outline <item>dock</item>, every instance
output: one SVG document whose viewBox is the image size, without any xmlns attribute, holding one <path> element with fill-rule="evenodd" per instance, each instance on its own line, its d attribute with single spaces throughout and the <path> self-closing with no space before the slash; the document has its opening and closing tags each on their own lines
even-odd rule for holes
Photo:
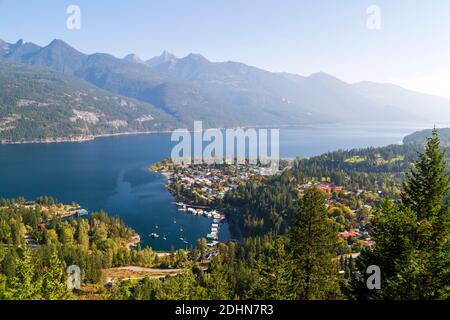
<svg viewBox="0 0 450 320">
<path fill-rule="evenodd" d="M 174 204 L 178 206 L 180 211 L 186 212 L 196 216 L 203 216 L 213 220 L 213 222 L 211 225 L 211 231 L 206 236 L 207 240 L 209 240 L 208 246 L 212 247 L 218 244 L 220 230 L 220 226 L 226 218 L 224 214 L 222 214 L 216 210 L 207 211 L 211 209 L 210 207 L 190 205 L 180 202 L 174 202 Z"/>
</svg>

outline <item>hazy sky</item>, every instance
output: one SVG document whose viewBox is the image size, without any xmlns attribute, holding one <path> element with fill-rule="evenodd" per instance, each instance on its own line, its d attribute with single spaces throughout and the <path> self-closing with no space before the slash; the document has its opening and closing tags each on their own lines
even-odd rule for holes
<svg viewBox="0 0 450 320">
<path fill-rule="evenodd" d="M 238 61 L 273 71 L 284 71 L 306 75 L 320 71 L 332 74 L 348 82 L 367 80 L 395 83 L 415 90 L 450 97 L 450 1 L 446 0 L 344 0 L 277 1 L 267 0 L 57 0 L 0 0 L 0 39 L 14 43 L 20 38 L 45 46 L 54 38 L 63 39 L 76 48 L 86 53 L 105 52 L 121 57 L 133 52 L 145 59 L 158 55 L 165 49 L 180 57 L 192 52 L 200 53 L 213 61 Z M 71 3 L 81 7 L 81 30 L 68 30 L 66 26 L 67 15 L 66 10 Z M 372 30 L 367 27 L 369 5 L 377 5 L 381 10 L 381 30 Z"/>
</svg>

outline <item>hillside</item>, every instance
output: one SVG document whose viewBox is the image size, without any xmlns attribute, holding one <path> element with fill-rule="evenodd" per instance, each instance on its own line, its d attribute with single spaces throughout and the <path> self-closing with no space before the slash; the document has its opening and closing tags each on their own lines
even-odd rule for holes
<svg viewBox="0 0 450 320">
<path fill-rule="evenodd" d="M 181 122 L 190 123 L 194 120 L 203 120 L 206 126 L 215 127 L 245 125 L 295 125 L 325 123 L 353 123 L 390 121 L 401 122 L 420 122 L 438 119 L 450 119 L 450 100 L 414 92 L 390 85 L 366 82 L 355 84 L 350 84 L 324 73 L 314 74 L 308 77 L 292 74 L 270 72 L 238 62 L 212 62 L 199 54 L 191 54 L 181 59 L 167 52 L 146 61 L 132 54 L 120 59 L 108 54 L 99 53 L 88 55 L 80 52 L 61 40 L 55 40 L 45 47 L 20 41 L 14 44 L 1 42 L 0 57 L 7 60 L 47 68 L 82 79 L 102 89 L 148 103 Z"/>
<path fill-rule="evenodd" d="M 139 61 L 138 57 L 132 55 L 120 60 L 108 54 L 98 53 L 87 56 L 60 40 L 55 40 L 45 47 L 40 47 L 36 45 L 20 41 L 15 44 L 3 45 L 8 49 L 4 51 L 3 58 L 8 60 L 36 66 L 50 68 L 56 71 L 77 77 L 108 91 L 149 103 L 181 122 L 192 124 L 194 120 L 204 120 L 205 126 L 214 127 L 246 125 L 299 124 L 322 122 L 333 120 L 310 110 L 299 110 L 295 107 L 283 108 L 283 104 L 290 105 L 281 98 L 262 92 L 250 92 L 235 99 L 229 99 L 229 92 L 223 89 L 219 96 L 207 88 L 202 88 L 192 81 L 157 70 L 156 65 L 168 57 L 155 61 L 155 68 L 146 65 Z"/>
<path fill-rule="evenodd" d="M 429 129 L 428 130 L 424 130 L 416 132 L 413 133 L 405 137 L 403 141 L 404 144 L 418 144 L 422 145 L 425 144 L 426 140 L 432 135 L 432 131 L 433 130 Z M 450 146 L 450 128 L 441 128 L 443 129 L 438 129 L 439 135 L 441 139 L 442 145 L 446 146 Z"/>
<path fill-rule="evenodd" d="M 353 84 L 353 88 L 360 94 L 377 102 L 387 105 L 396 106 L 402 110 L 402 112 L 407 112 L 415 115 L 418 117 L 432 121 L 432 123 L 438 121 L 446 121 L 450 120 L 450 105 L 448 99 L 420 93 L 405 89 L 397 85 L 376 83 L 366 81 Z"/>
<path fill-rule="evenodd" d="M 178 123 L 173 118 L 149 104 L 107 92 L 71 76 L 44 69 L 9 62 L 0 60 L 0 139 L 2 143 L 28 141 L 78 140 L 91 138 L 95 135 L 148 131 L 159 131 L 177 127 Z"/>
<path fill-rule="evenodd" d="M 154 69 L 168 75 L 196 85 L 219 101 L 223 101 L 231 105 L 241 106 L 241 112 L 262 109 L 273 117 L 277 116 L 286 123 L 297 122 L 301 119 L 302 123 L 335 122 L 405 121 L 420 120 L 420 116 L 413 115 L 401 110 L 398 106 L 381 104 L 356 92 L 351 85 L 324 73 L 318 73 L 308 77 L 274 73 L 236 62 L 215 63 L 198 54 L 191 54 L 186 57 L 178 59 L 172 57 L 168 60 L 162 57 L 152 59 L 151 63 Z M 165 62 L 156 64 L 157 60 Z"/>
</svg>

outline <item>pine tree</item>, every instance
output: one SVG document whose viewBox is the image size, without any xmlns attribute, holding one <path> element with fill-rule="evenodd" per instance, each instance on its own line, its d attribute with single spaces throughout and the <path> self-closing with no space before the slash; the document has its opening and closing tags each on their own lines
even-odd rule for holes
<svg viewBox="0 0 450 320">
<path fill-rule="evenodd" d="M 305 300 L 326 299 L 335 299 L 340 297 L 337 262 L 333 261 L 337 244 L 337 232 L 328 218 L 327 212 L 325 204 L 326 199 L 324 193 L 316 188 L 311 188 L 306 190 L 300 204 L 300 208 L 296 213 L 294 219 L 294 224 L 290 232 L 290 244 L 295 268 L 293 273 L 296 298 Z"/>
<path fill-rule="evenodd" d="M 415 263 L 420 271 L 417 276 L 417 297 L 427 299 L 443 298 L 450 296 L 450 280 L 448 276 L 450 271 L 450 246 L 449 242 L 450 222 L 450 215 L 448 206 L 444 201 L 450 189 L 450 178 L 446 168 L 447 164 L 445 152 L 440 150 L 440 142 L 438 131 L 434 129 L 431 137 L 427 139 L 424 153 L 420 154 L 418 161 L 414 162 L 404 184 L 404 191 L 402 195 L 402 204 L 414 211 L 417 217 L 417 229 L 415 233 L 415 237 L 417 252 L 417 259 Z"/>
<path fill-rule="evenodd" d="M 416 213 L 418 221 L 427 220 L 432 223 L 436 223 L 442 214 L 447 214 L 444 209 L 444 198 L 450 190 L 450 179 L 446 169 L 446 154 L 440 150 L 440 141 L 438 132 L 435 128 L 432 133 L 432 137 L 427 139 L 425 147 L 425 152 L 419 155 L 419 159 L 413 163 L 411 170 L 406 175 L 406 179 L 403 185 L 402 203 Z"/>
<path fill-rule="evenodd" d="M 262 257 L 257 263 L 257 272 L 256 281 L 253 283 L 250 295 L 253 299 L 272 300 L 289 300 L 294 299 L 295 296 L 293 290 L 293 265 L 291 256 L 286 251 L 284 240 L 281 237 L 274 240 L 272 251 L 271 252 Z"/>
<path fill-rule="evenodd" d="M 382 205 L 381 209 L 372 222 L 373 233 L 372 237 L 375 242 L 374 248 L 364 250 L 356 261 L 356 266 L 357 272 L 352 274 L 352 297 L 359 299 L 405 299 L 412 298 L 411 295 L 415 293 L 412 279 L 414 273 L 411 269 L 416 258 L 414 238 L 414 234 L 417 226 L 415 213 L 412 210 L 403 208 L 399 205 L 387 199 Z M 381 290 L 369 290 L 366 283 L 368 276 L 367 271 L 369 266 L 378 266 L 381 271 Z"/>
<path fill-rule="evenodd" d="M 63 271 L 63 267 L 61 262 L 56 251 L 56 249 L 52 254 L 50 260 L 50 265 L 47 272 L 44 274 L 43 289 L 43 294 L 46 299 L 51 300 L 60 300 L 67 299 L 69 295 L 66 284 L 65 280 L 65 276 Z"/>
<path fill-rule="evenodd" d="M 450 297 L 450 212 L 445 200 L 450 188 L 450 180 L 446 168 L 446 160 L 445 153 L 440 150 L 440 141 L 437 130 L 433 130 L 432 137 L 427 140 L 424 153 L 419 154 L 418 160 L 414 162 L 412 168 L 406 175 L 400 204 L 386 204 L 382 207 L 380 215 L 374 225 L 374 239 L 376 244 L 373 249 L 362 253 L 358 263 L 359 274 L 364 276 L 366 268 L 370 265 L 378 265 L 382 272 L 382 288 L 380 292 L 369 291 L 364 287 L 364 283 L 356 280 L 353 284 L 357 297 L 393 299 L 444 299 Z"/>
<path fill-rule="evenodd" d="M 16 264 L 17 267 L 16 274 L 11 281 L 10 291 L 6 294 L 8 298 L 14 300 L 36 300 L 41 298 L 41 293 L 42 281 L 36 277 L 35 268 L 32 259 L 32 252 L 27 245 L 23 251 L 23 255 L 21 259 L 17 259 Z"/>
<path fill-rule="evenodd" d="M 212 261 L 211 267 L 210 274 L 204 274 L 203 277 L 205 284 L 207 292 L 207 298 L 215 300 L 226 300 L 232 298 L 231 295 L 230 283 L 227 280 L 226 273 L 224 269 L 224 265 L 216 261 Z"/>
</svg>

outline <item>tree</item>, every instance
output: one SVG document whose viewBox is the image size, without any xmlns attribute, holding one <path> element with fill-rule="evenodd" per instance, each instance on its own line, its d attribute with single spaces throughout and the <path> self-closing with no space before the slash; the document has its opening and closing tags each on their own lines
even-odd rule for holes
<svg viewBox="0 0 450 320">
<path fill-rule="evenodd" d="M 207 291 L 207 298 L 214 300 L 226 300 L 232 298 L 230 287 L 230 282 L 227 277 L 226 274 L 225 266 L 216 259 L 216 260 L 212 262 L 211 267 L 210 273 L 204 273 L 203 278 Z"/>
<path fill-rule="evenodd" d="M 164 285 L 163 290 L 157 297 L 157 299 L 164 300 L 194 300 L 199 299 L 203 296 L 199 291 L 195 276 L 190 268 L 186 269 L 178 275 L 174 277 L 167 279 Z"/>
<path fill-rule="evenodd" d="M 314 187 L 306 190 L 304 195 L 300 202 L 300 206 L 294 217 L 294 224 L 289 234 L 291 251 L 293 256 L 293 262 L 295 266 L 293 273 L 296 298 L 306 300 L 329 299 L 335 299 L 340 297 L 340 293 L 338 277 L 337 263 L 333 261 L 338 243 L 337 232 L 328 218 L 325 203 L 326 198 L 323 192 Z"/>
<path fill-rule="evenodd" d="M 419 154 L 418 160 L 414 162 L 410 170 L 406 175 L 400 203 L 390 204 L 385 204 L 374 224 L 374 233 L 375 247 L 371 250 L 363 252 L 357 263 L 359 275 L 364 275 L 366 268 L 370 265 L 376 265 L 380 267 L 382 274 L 382 289 L 378 291 L 370 291 L 364 288 L 364 281 L 353 280 L 353 287 L 357 297 L 391 299 L 445 299 L 450 297 L 450 244 L 449 240 L 450 226 L 450 214 L 448 205 L 445 200 L 450 188 L 450 180 L 446 168 L 446 162 L 445 153 L 440 150 L 440 141 L 437 130 L 433 130 L 432 137 L 427 140 L 424 153 Z"/>
<path fill-rule="evenodd" d="M 41 292 L 42 282 L 36 275 L 35 271 L 35 267 L 32 261 L 32 253 L 30 249 L 26 246 L 23 252 L 21 259 L 17 259 L 16 264 L 17 268 L 16 273 L 11 282 L 10 290 L 8 293 L 8 298 L 15 300 L 36 300 L 41 298 Z"/>
<path fill-rule="evenodd" d="M 55 249 L 51 256 L 50 261 L 50 265 L 47 271 L 44 275 L 43 279 L 43 294 L 46 299 L 51 300 L 62 300 L 68 298 L 69 294 L 66 286 L 65 275 L 63 271 L 63 265 L 60 260 Z"/>
<path fill-rule="evenodd" d="M 143 279 L 143 281 L 142 285 L 137 287 L 136 290 L 135 299 L 138 300 L 156 300 L 157 298 L 161 293 L 162 282 L 158 279 L 151 279 L 147 277 Z"/>
<path fill-rule="evenodd" d="M 415 212 L 417 219 L 417 228 L 415 232 L 415 239 L 417 260 L 416 265 L 419 270 L 416 281 L 417 285 L 417 298 L 426 299 L 446 298 L 450 296 L 450 245 L 449 241 L 450 227 L 450 214 L 448 205 L 444 201 L 450 190 L 450 178 L 446 168 L 447 163 L 445 152 L 440 150 L 440 139 L 438 135 L 438 131 L 434 129 L 431 137 L 427 139 L 424 153 L 419 154 L 419 160 L 414 162 L 403 186 L 402 204 Z"/>
<path fill-rule="evenodd" d="M 79 219 L 77 229 L 77 236 L 76 234 L 78 244 L 85 250 L 89 250 L 89 233 L 88 235 L 89 226 L 87 222 L 83 219 Z"/>
<path fill-rule="evenodd" d="M 197 247 L 199 251 L 200 256 L 200 260 L 202 258 L 205 253 L 208 247 L 206 238 L 201 238 L 197 240 Z"/>
<path fill-rule="evenodd" d="M 356 266 L 357 272 L 352 274 L 352 297 L 359 299 L 406 299 L 416 292 L 414 292 L 412 275 L 414 271 L 410 269 L 414 266 L 413 262 L 418 258 L 415 253 L 414 234 L 417 225 L 415 213 L 412 210 L 406 209 L 391 201 L 387 200 L 383 202 L 380 212 L 374 217 L 373 226 L 373 238 L 375 245 L 373 248 L 364 250 L 356 261 Z M 381 284 L 382 290 L 369 290 L 366 283 L 369 275 L 367 273 L 369 266 L 378 266 L 381 271 Z"/>
<path fill-rule="evenodd" d="M 274 240 L 272 252 L 263 257 L 257 264 L 257 275 L 252 287 L 251 290 L 250 296 L 256 299 L 269 300 L 292 300 L 295 296 L 293 289 L 293 265 L 291 256 L 286 251 L 284 240 L 281 237 Z"/>
<path fill-rule="evenodd" d="M 2 260 L 2 261 L 0 265 L 3 275 L 4 273 L 8 279 L 12 279 L 16 274 L 17 267 L 16 263 L 19 259 L 18 253 L 14 247 L 10 247 L 7 251 L 5 256 Z"/>
<path fill-rule="evenodd" d="M 419 221 L 426 219 L 432 223 L 436 223 L 443 214 L 447 215 L 444 205 L 443 200 L 450 189 L 450 179 L 446 169 L 446 154 L 440 150 L 440 141 L 437 130 L 435 128 L 432 133 L 432 137 L 427 139 L 425 147 L 425 152 L 419 155 L 419 159 L 413 162 L 412 168 L 406 175 L 406 179 L 403 185 L 403 191 L 401 196 L 403 204 L 415 212 Z"/>
</svg>

